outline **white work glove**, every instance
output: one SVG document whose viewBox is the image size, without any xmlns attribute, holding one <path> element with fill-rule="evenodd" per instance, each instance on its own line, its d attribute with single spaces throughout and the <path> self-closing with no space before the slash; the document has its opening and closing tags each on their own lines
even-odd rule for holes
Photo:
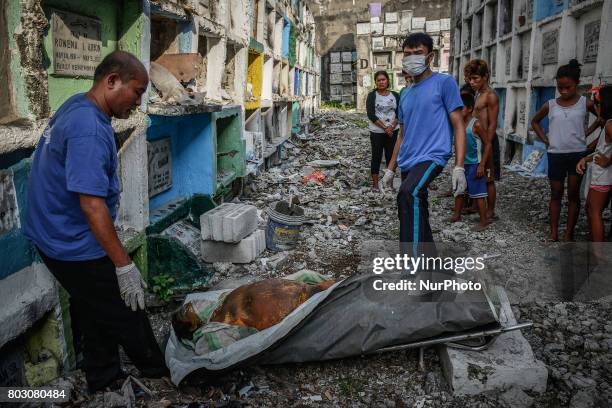
<svg viewBox="0 0 612 408">
<path fill-rule="evenodd" d="M 144 310 L 145 305 L 144 302 L 144 290 L 147 286 L 140 272 L 134 263 L 125 266 L 116 268 L 116 272 L 120 293 L 120 294 L 126 305 L 135 311 L 139 308 Z"/>
<path fill-rule="evenodd" d="M 393 188 L 393 181 L 395 174 L 395 172 L 387 168 L 384 172 L 384 175 L 381 182 L 383 190 L 388 190 L 386 189 L 392 190 Z"/>
<path fill-rule="evenodd" d="M 453 170 L 452 177 L 452 186 L 454 197 L 464 194 L 467 187 L 467 183 L 465 175 L 465 171 L 463 167 L 456 166 Z"/>
</svg>

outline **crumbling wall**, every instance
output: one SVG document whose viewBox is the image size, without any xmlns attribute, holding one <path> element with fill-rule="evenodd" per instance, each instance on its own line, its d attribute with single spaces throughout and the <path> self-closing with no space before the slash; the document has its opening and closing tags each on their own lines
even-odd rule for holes
<svg viewBox="0 0 612 408">
<path fill-rule="evenodd" d="M 49 28 L 49 23 L 44 14 L 41 4 L 41 0 L 21 0 L 21 23 L 14 34 L 14 38 L 18 47 L 19 54 L 21 58 L 21 64 L 19 71 L 25 80 L 27 99 L 29 103 L 29 109 L 32 115 L 37 119 L 43 118 L 49 115 L 47 74 L 43 61 L 42 54 L 44 33 Z"/>
<path fill-rule="evenodd" d="M 150 57 L 152 61 L 157 60 L 163 53 L 178 53 L 179 49 L 178 42 L 179 38 L 177 34 L 177 21 L 169 18 L 153 17 L 151 19 L 151 32 L 156 34 L 151 36 L 151 52 Z"/>
<path fill-rule="evenodd" d="M 0 0 L 0 78 L 3 78 L 7 86 L 0 86 L 0 123 L 11 121 L 15 119 L 15 114 L 13 106 L 11 86 L 10 63 L 10 57 L 8 43 L 8 28 L 6 16 L 7 2 L 6 0 Z"/>
<path fill-rule="evenodd" d="M 133 229 L 137 231 L 142 231 L 149 224 L 148 177 L 147 149 L 146 136 L 147 122 L 146 117 L 142 112 L 135 112 L 128 120 L 112 121 L 117 136 L 123 136 L 118 145 L 118 167 L 117 171 L 121 181 L 121 191 L 116 223 L 123 229 Z"/>
<path fill-rule="evenodd" d="M 354 34 L 356 23 L 360 21 L 369 21 L 368 4 L 372 0 L 321 0 L 320 7 L 313 7 L 313 12 L 317 28 L 316 44 L 318 53 L 323 56 L 332 50 L 341 49 L 355 49 L 355 38 Z M 450 2 L 441 0 L 381 0 L 383 7 L 383 12 L 390 12 L 402 10 L 414 10 L 414 17 L 425 17 L 429 20 L 433 20 L 450 17 Z"/>
<path fill-rule="evenodd" d="M 43 119 L 32 124 L 23 125 L 15 124 L 4 126 L 0 126 L 0 156 L 7 155 L 19 151 L 27 151 L 34 148 L 47 123 L 48 119 Z"/>
</svg>

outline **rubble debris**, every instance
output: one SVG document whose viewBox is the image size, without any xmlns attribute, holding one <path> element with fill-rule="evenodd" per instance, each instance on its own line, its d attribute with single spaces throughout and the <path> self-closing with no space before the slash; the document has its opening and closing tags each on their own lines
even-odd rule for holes
<svg viewBox="0 0 612 408">
<path fill-rule="evenodd" d="M 152 84 L 162 95 L 162 101 L 170 103 L 179 103 L 179 104 L 195 102 L 187 91 L 176 77 L 165 67 L 155 62 L 151 62 L 150 72 L 149 73 Z"/>
<path fill-rule="evenodd" d="M 528 395 L 519 388 L 513 387 L 501 394 L 501 400 L 505 403 L 508 408 L 529 408 L 533 406 L 534 402 L 533 398 Z"/>
<path fill-rule="evenodd" d="M 500 334 L 486 350 L 480 351 L 472 351 L 457 349 L 447 346 L 440 348 L 440 355 L 446 378 L 454 393 L 458 395 L 477 395 L 487 391 L 507 389 L 513 387 L 542 393 L 546 390 L 548 375 L 545 365 L 540 361 L 535 359 L 533 352 L 529 344 L 519 330 Z M 504 326 L 516 325 L 517 322 L 505 293 L 500 286 L 495 289 L 501 302 L 500 323 Z"/>
<path fill-rule="evenodd" d="M 183 84 L 188 84 L 196 79 L 198 73 L 198 69 L 201 63 L 202 57 L 197 53 L 181 53 L 173 54 L 165 53 L 158 57 L 155 63 L 160 65 L 167 69 L 169 72 Z"/>
<path fill-rule="evenodd" d="M 291 205 L 286 201 L 282 200 L 278 202 L 274 205 L 274 210 L 279 213 L 289 216 L 304 216 L 304 209 L 297 205 L 292 202 Z"/>
<path fill-rule="evenodd" d="M 308 165 L 314 167 L 329 168 L 334 167 L 340 164 L 340 160 L 316 160 L 309 162 Z"/>
<path fill-rule="evenodd" d="M 280 252 L 270 257 L 260 259 L 262 266 L 268 270 L 274 271 L 282 269 L 288 262 L 290 255 L 288 251 L 283 251 L 285 252 Z"/>
<path fill-rule="evenodd" d="M 142 382 L 131 376 L 128 376 L 121 387 L 119 392 L 110 391 L 104 392 L 104 407 L 113 408 L 136 408 L 136 395 L 143 396 L 150 398 L 153 394 Z"/>
<path fill-rule="evenodd" d="M 325 179 L 326 178 L 324 173 L 318 170 L 307 175 L 302 178 L 302 183 L 312 185 L 317 184 L 321 185 Z"/>
<path fill-rule="evenodd" d="M 541 256 L 546 247 L 549 185 L 546 179 L 522 178 L 519 174 L 503 171 L 501 182 L 496 182 L 498 193 L 497 209 L 502 219 L 483 232 L 462 234 L 459 230 L 470 228 L 473 216 L 466 216 L 462 224 L 450 225 L 446 221 L 452 210 L 453 198 L 442 195 L 451 187 L 449 165 L 434 182 L 438 190 L 429 192 L 429 212 L 434 238 L 440 242 L 454 242 L 454 235 L 475 254 L 493 254 L 486 259 L 494 274 L 505 287 L 518 319 L 534 322 L 534 329 L 522 332 L 537 359 L 543 361 L 549 373 L 547 388 L 543 393 L 526 392 L 534 401 L 534 407 L 612 407 L 612 323 L 612 306 L 611 302 L 563 303 L 542 297 L 543 287 L 552 286 L 549 277 L 532 261 Z M 294 190 L 309 222 L 303 225 L 298 244 L 294 250 L 277 253 L 288 255 L 275 269 L 263 264 L 260 259 L 276 256 L 266 250 L 257 261 L 245 264 L 216 263 L 211 266 L 216 271 L 211 284 L 229 278 L 237 282 L 224 282 L 212 289 L 233 288 L 252 281 L 289 275 L 303 268 L 340 278 L 354 274 L 360 259 L 357 244 L 367 240 L 396 240 L 398 235 L 396 194 L 373 194 L 369 192 L 370 143 L 367 130 L 354 125 L 355 121 L 364 119 L 364 115 L 334 111 L 323 111 L 311 122 L 309 138 L 297 149 L 287 149 L 287 158 L 278 166 L 263 171 L 251 183 L 255 188 L 240 198 L 242 202 L 251 204 L 262 210 L 287 197 Z M 433 349 L 425 349 L 424 358 L 428 373 L 417 372 L 418 352 L 410 351 L 307 364 L 254 367 L 230 373 L 213 382 L 201 380 L 195 386 L 180 392 L 166 382 L 147 380 L 158 401 L 164 399 L 179 407 L 191 404 L 205 406 L 311 406 L 332 407 L 349 405 L 357 407 L 374 406 L 464 408 L 497 408 L 504 404 L 501 395 L 508 390 L 496 390 L 473 396 L 450 395 L 442 374 L 439 355 Z M 324 184 L 301 184 L 301 177 L 315 171 L 307 164 L 315 160 L 332 160 L 342 157 L 342 165 L 320 170 L 329 177 Z M 157 338 L 163 338 L 169 331 L 169 312 L 156 312 L 150 316 Z M 583 242 L 587 239 L 586 216 L 582 210 L 576 230 L 576 240 Z M 81 406 L 101 407 L 103 402 L 76 390 L 76 398 L 85 401 Z M 254 386 L 246 396 L 238 397 L 238 391 L 252 382 Z M 301 398 L 312 395 L 323 395 L 323 401 L 313 402 Z M 550 256 L 558 256 L 558 250 L 553 244 Z M 603 217 L 608 223 L 612 215 L 607 210 Z M 454 232 L 443 235 L 443 229 Z M 439 385 L 431 373 L 441 380 Z"/>
</svg>

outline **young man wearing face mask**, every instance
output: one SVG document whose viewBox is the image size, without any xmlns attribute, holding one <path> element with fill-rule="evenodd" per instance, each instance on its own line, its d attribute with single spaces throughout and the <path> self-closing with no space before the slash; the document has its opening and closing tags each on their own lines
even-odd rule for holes
<svg viewBox="0 0 612 408">
<path fill-rule="evenodd" d="M 414 33 L 407 37 L 403 44 L 404 58 L 402 62 L 404 71 L 412 77 L 412 86 L 401 94 L 398 115 L 400 130 L 393 155 L 383 178 L 383 187 L 391 188 L 396 166 L 400 167 L 402 182 L 397 198 L 400 223 L 400 241 L 403 252 L 409 252 L 416 256 L 420 255 L 435 256 L 435 247 L 423 243 L 433 243 L 433 238 L 429 220 L 427 187 L 442 170 L 452 155 L 453 133 L 456 152 L 456 163 L 452 174 L 453 192 L 456 196 L 464 193 L 467 185 L 463 166 L 466 146 L 465 128 L 461 112 L 463 105 L 457 83 L 451 76 L 434 72 L 429 68 L 433 58 L 433 42 L 431 37 L 424 33 Z"/>
</svg>

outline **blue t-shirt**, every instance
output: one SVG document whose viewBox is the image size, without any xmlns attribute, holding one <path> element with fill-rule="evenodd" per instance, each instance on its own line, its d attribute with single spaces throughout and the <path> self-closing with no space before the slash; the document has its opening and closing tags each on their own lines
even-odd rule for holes
<svg viewBox="0 0 612 408">
<path fill-rule="evenodd" d="M 449 114 L 455 110 L 463 107 L 458 85 L 452 76 L 433 72 L 428 78 L 420 82 L 415 83 L 401 94 L 398 118 L 404 129 L 403 139 L 397 159 L 397 163 L 402 171 L 408 171 L 417 164 L 427 161 L 432 161 L 441 166 L 445 166 L 452 153 L 453 132 Z"/>
<path fill-rule="evenodd" d="M 482 160 L 482 150 L 483 152 L 482 143 L 480 137 L 473 133 L 473 127 L 477 120 L 476 117 L 473 117 L 468 124 L 466 131 L 466 143 L 465 164 L 479 164 Z"/>
<path fill-rule="evenodd" d="M 52 117 L 43 133 L 34 153 L 28 189 L 28 202 L 25 216 L 24 235 L 33 242 L 48 256 L 55 259 L 68 261 L 90 260 L 107 255 L 95 238 L 80 207 L 79 193 L 103 197 L 110 211 L 111 217 L 115 219 L 119 196 L 119 183 L 116 172 L 117 162 L 117 152 L 110 118 L 83 94 L 78 94 L 67 100 Z"/>
</svg>

